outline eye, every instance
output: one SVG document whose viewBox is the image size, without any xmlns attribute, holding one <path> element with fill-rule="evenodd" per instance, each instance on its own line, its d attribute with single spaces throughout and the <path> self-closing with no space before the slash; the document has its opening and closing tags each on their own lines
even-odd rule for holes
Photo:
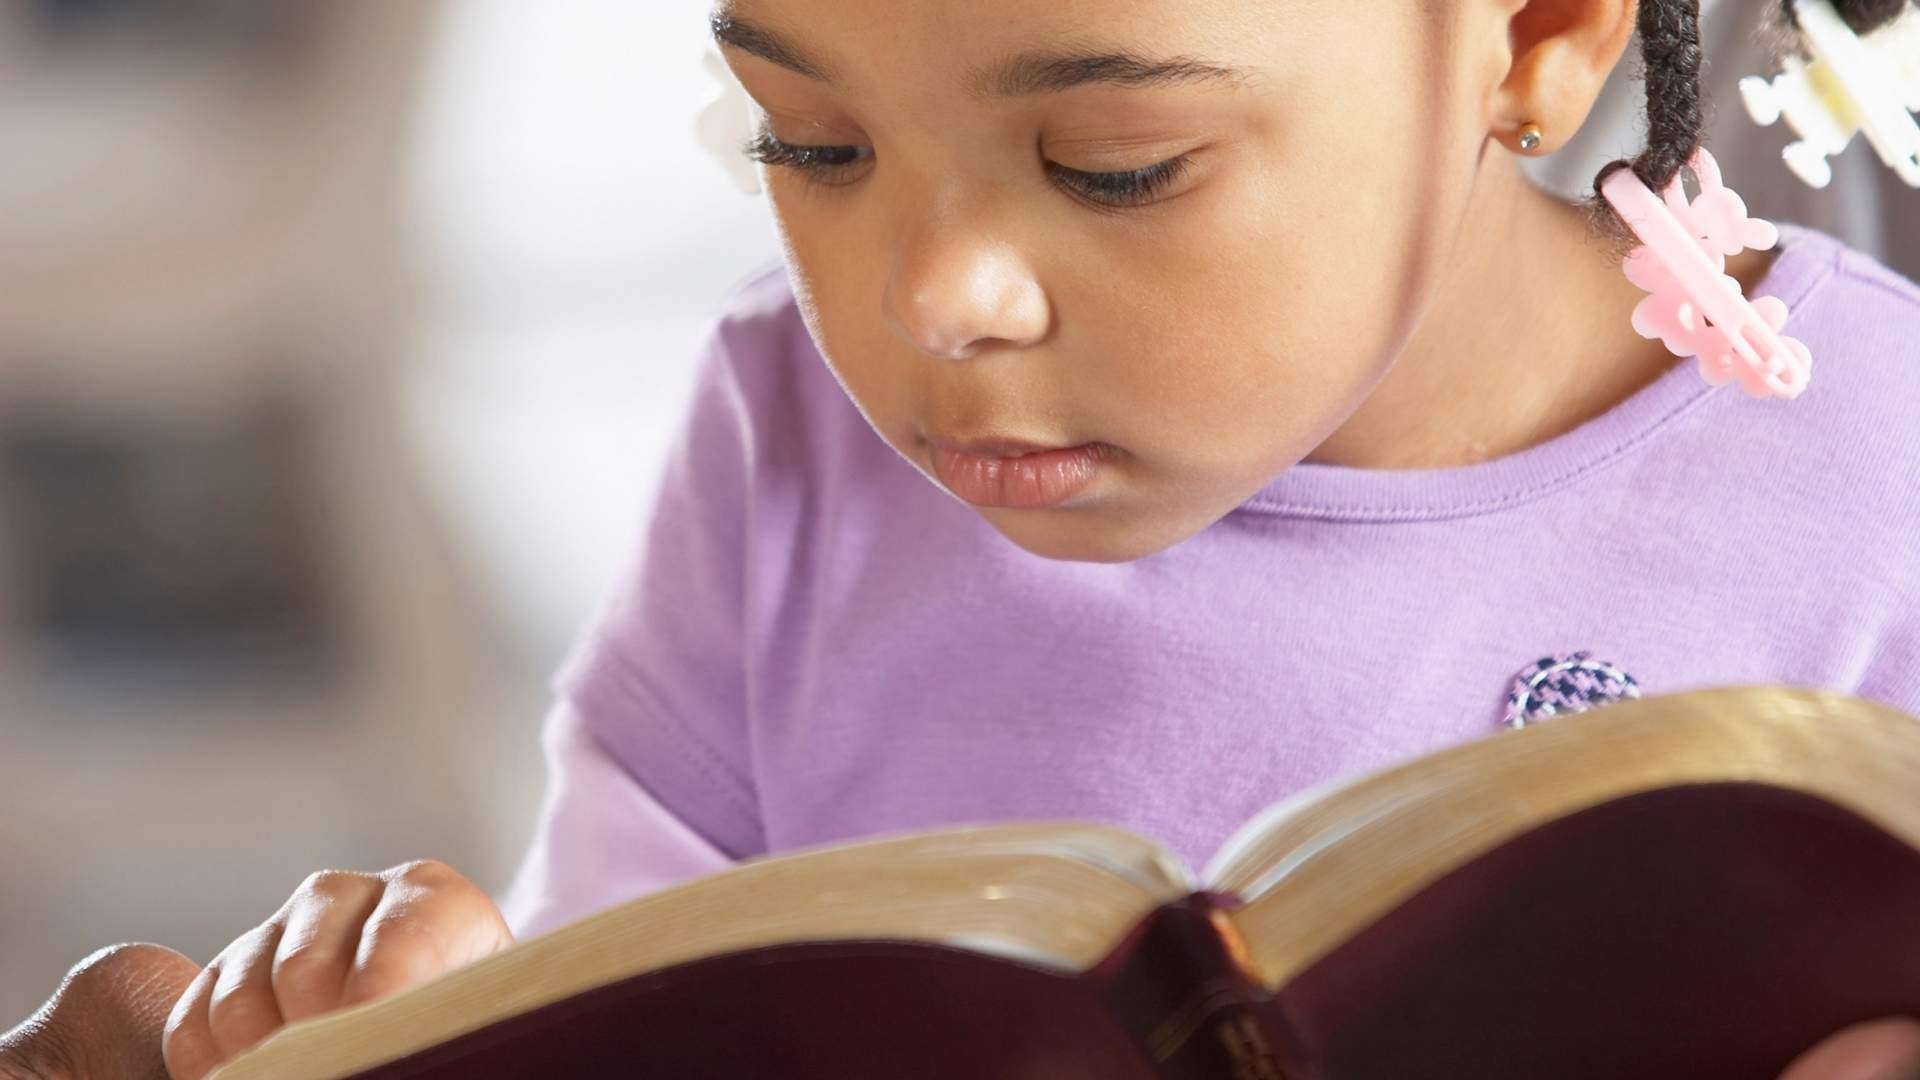
<svg viewBox="0 0 1920 1080">
<path fill-rule="evenodd" d="M 1189 155 L 1181 156 L 1137 170 L 1114 172 L 1085 172 L 1050 164 L 1049 169 L 1059 184 L 1096 203 L 1114 207 L 1140 206 L 1154 201 L 1154 197 L 1174 184 L 1184 175 L 1191 163 Z"/>
<path fill-rule="evenodd" d="M 773 166 L 794 169 L 809 181 L 835 186 L 847 181 L 849 174 L 860 162 L 872 158 L 871 148 L 846 146 L 812 146 L 787 143 L 764 131 L 743 146 L 743 152 L 749 159 Z"/>
<path fill-rule="evenodd" d="M 1091 202 L 1110 208 L 1136 207 L 1153 202 L 1156 196 L 1177 182 L 1188 170 L 1192 158 L 1184 155 L 1137 170 L 1109 172 L 1088 172 L 1048 163 L 1047 168 L 1057 183 Z M 849 182 L 860 164 L 874 157 L 871 148 L 851 146 L 817 146 L 786 143 L 765 130 L 743 146 L 743 153 L 752 160 L 773 166 L 796 170 L 810 182 L 836 187 Z"/>
</svg>

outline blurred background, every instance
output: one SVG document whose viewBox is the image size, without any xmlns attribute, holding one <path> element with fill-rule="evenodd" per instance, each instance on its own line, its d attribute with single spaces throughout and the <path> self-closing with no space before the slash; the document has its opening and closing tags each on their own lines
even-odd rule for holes
<svg viewBox="0 0 1920 1080">
<path fill-rule="evenodd" d="M 765 204 L 742 195 L 698 145 L 692 124 L 720 87 L 703 68 L 706 5 L 605 0 L 0 0 L 0 1030 L 31 1012 L 85 952 L 118 940 L 162 941 L 203 963 L 321 867 L 372 870 L 430 854 L 499 895 L 531 833 L 543 778 L 538 733 L 548 678 L 629 555 L 693 373 L 699 331 L 728 287 L 778 255 Z"/>
<path fill-rule="evenodd" d="M 695 141 L 694 117 L 719 89 L 703 68 L 706 4 L 686 0 L 0 0 L 0 1030 L 32 1011 L 86 952 L 120 940 L 157 940 L 204 962 L 320 868 L 376 870 L 419 856 L 441 857 L 499 896 L 531 833 L 543 781 L 538 735 L 549 676 L 628 558 L 689 389 L 700 331 L 729 287 L 779 255 L 764 202 L 741 195 Z M 1820 224 L 1878 253 L 1920 254 L 1914 201 L 1856 144 L 1825 194 L 1800 189 L 1776 160 L 1783 132 L 1755 128 L 1731 105 L 1717 116 L 1713 143 L 1757 213 Z M 1602 162 L 1638 142 L 1636 86 L 1625 70 L 1576 146 L 1538 165 L 1544 183 L 1578 189 Z M 1766 67 L 1743 15 L 1719 19 L 1714 92 L 1731 104 L 1733 80 Z"/>
</svg>

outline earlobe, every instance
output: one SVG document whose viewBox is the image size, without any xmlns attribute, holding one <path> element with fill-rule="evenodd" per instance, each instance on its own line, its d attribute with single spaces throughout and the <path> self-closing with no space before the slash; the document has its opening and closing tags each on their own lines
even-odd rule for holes
<svg viewBox="0 0 1920 1080">
<path fill-rule="evenodd" d="M 1511 12 L 1506 26 L 1511 62 L 1491 102 L 1489 134 L 1513 152 L 1540 156 L 1558 150 L 1585 122 L 1605 82 L 1631 42 L 1637 11 L 1636 0 L 1525 0 L 1517 6 L 1505 5 Z M 1540 136 L 1533 146 L 1523 145 L 1526 125 L 1536 125 Z"/>
</svg>

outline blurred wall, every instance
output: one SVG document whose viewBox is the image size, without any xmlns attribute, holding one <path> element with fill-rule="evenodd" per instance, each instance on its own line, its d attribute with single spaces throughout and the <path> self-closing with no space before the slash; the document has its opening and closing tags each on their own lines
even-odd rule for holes
<svg viewBox="0 0 1920 1080">
<path fill-rule="evenodd" d="M 726 287 L 776 253 L 762 206 L 735 193 L 693 142 L 692 118 L 715 91 L 698 58 L 707 46 L 701 6 L 579 0 L 533 5 L 483 0 L 83 0 L 0 3 L 0 518 L 0 1022 L 24 1017 L 86 951 L 115 940 L 160 940 L 202 961 L 276 908 L 308 872 L 329 866 L 371 870 L 422 855 L 445 858 L 491 891 L 503 890 L 531 828 L 542 777 L 537 737 L 547 677 L 628 556 L 690 379 L 698 331 Z"/>
<path fill-rule="evenodd" d="M 437 483 L 482 562 L 489 588 L 538 668 L 551 667 L 625 560 L 651 498 L 662 449 L 684 405 L 699 335 L 730 285 L 779 257 L 766 206 L 736 190 L 693 137 L 694 117 L 719 91 L 700 63 L 710 46 L 704 2 L 455 0 L 429 81 L 421 138 L 414 148 L 413 202 L 431 287 L 408 395 L 411 426 Z"/>
</svg>

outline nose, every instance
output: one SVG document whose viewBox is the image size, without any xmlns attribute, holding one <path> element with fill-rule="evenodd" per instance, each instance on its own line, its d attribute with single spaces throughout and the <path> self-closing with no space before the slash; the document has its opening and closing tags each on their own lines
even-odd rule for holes
<svg viewBox="0 0 1920 1080">
<path fill-rule="evenodd" d="M 953 225 L 924 225 L 899 247 L 883 300 L 888 322 L 901 336 L 923 352 L 939 358 L 966 359 L 992 343 L 1033 344 L 1045 336 L 1049 320 L 1048 303 L 1039 282 L 1015 251 L 1004 244 Z"/>
</svg>

